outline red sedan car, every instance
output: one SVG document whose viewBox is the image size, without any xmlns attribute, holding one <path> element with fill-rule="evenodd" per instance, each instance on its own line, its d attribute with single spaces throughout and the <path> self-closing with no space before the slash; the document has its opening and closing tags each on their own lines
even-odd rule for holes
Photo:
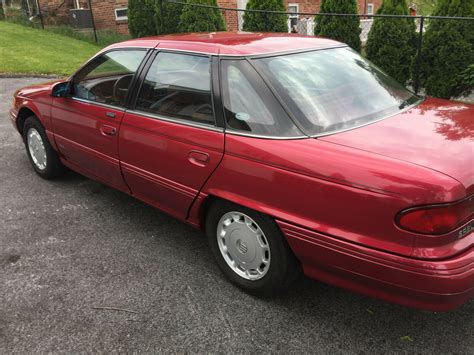
<svg viewBox="0 0 474 355">
<path fill-rule="evenodd" d="M 49 179 L 60 175 L 64 166 L 133 196 L 205 231 L 220 268 L 231 281 L 251 293 L 271 294 L 289 286 L 300 270 L 316 279 L 404 305 L 433 310 L 449 310 L 471 299 L 474 294 L 474 236 L 472 232 L 474 197 L 474 105 L 416 96 L 345 45 L 328 39 L 277 34 L 213 33 L 155 37 L 128 41 L 105 48 L 67 80 L 21 89 L 15 95 L 10 119 L 23 137 L 28 157 L 39 176 Z"/>
</svg>

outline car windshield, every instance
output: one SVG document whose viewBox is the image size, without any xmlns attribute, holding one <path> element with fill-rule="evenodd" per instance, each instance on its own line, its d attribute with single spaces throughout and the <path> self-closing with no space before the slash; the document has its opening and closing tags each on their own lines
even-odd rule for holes
<svg viewBox="0 0 474 355">
<path fill-rule="evenodd" d="M 363 125 L 383 118 L 392 115 L 417 102 L 419 98 L 354 51 L 346 47 L 261 58 L 253 60 L 257 67 L 268 79 L 278 94 L 301 125 L 311 135 L 322 135 Z"/>
</svg>

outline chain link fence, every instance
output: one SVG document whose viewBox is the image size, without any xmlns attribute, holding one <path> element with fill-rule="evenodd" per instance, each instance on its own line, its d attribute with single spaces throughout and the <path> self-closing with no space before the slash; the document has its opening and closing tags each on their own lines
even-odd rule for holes
<svg viewBox="0 0 474 355">
<path fill-rule="evenodd" d="M 276 22 L 287 22 L 280 31 L 303 35 L 314 36 L 317 24 L 323 17 L 334 17 L 357 18 L 360 29 L 360 39 L 362 46 L 362 54 L 365 55 L 365 47 L 374 23 L 375 18 L 390 21 L 403 21 L 412 20 L 416 29 L 416 50 L 410 60 L 413 66 L 412 79 L 409 83 L 417 93 L 423 93 L 420 83 L 420 73 L 422 69 L 422 45 L 425 33 L 430 24 L 436 21 L 467 21 L 471 24 L 474 32 L 474 17 L 413 16 L 390 15 L 354 14 L 334 14 L 253 10 L 224 7 L 217 7 L 199 4 L 192 4 L 177 0 L 155 0 L 163 4 L 173 13 L 173 22 L 179 22 L 179 16 L 184 6 L 191 6 L 202 15 L 209 15 L 209 22 L 215 21 L 215 12 L 221 13 L 228 31 L 240 31 L 245 29 L 245 22 L 246 14 L 258 13 L 263 21 L 269 24 Z M 43 29 L 105 45 L 127 39 L 128 36 L 116 34 L 117 24 L 127 33 L 127 14 L 126 1 L 119 1 L 124 5 L 117 9 L 118 2 L 114 3 L 115 11 L 115 18 L 111 15 L 111 23 L 115 29 L 101 23 L 100 29 L 96 29 L 95 11 L 101 11 L 100 7 L 110 3 L 106 1 L 80 0 L 0 0 L 7 20 Z M 468 101 L 474 101 L 474 89 L 468 97 Z M 161 11 L 161 16 L 167 16 L 167 11 Z M 165 24 L 167 19 L 161 18 L 161 23 Z M 122 15 L 119 11 L 126 11 Z"/>
<path fill-rule="evenodd" d="M 251 10 L 195 4 L 187 4 L 186 2 L 173 0 L 164 0 L 172 7 L 172 11 L 180 13 L 185 5 L 194 7 L 201 10 L 206 8 L 210 13 L 213 11 L 219 11 L 223 17 L 227 31 L 240 31 L 244 30 L 245 14 L 252 13 L 260 13 L 262 19 L 270 24 L 274 17 L 279 17 L 284 16 L 287 24 L 285 30 L 289 33 L 311 36 L 315 36 L 315 29 L 318 22 L 324 17 L 355 17 L 359 20 L 360 34 L 360 39 L 362 46 L 362 54 L 365 55 L 365 47 L 375 19 L 402 21 L 412 20 L 416 30 L 416 50 L 411 60 L 413 64 L 413 77 L 410 83 L 413 90 L 417 93 L 423 93 L 423 88 L 420 87 L 420 78 L 422 50 L 423 37 L 430 23 L 437 21 L 470 21 L 474 32 L 474 17 L 421 16 L 403 15 L 358 14 L 307 13 L 303 12 L 285 12 L 273 11 Z M 467 101 L 474 102 L 474 90 L 467 96 Z"/>
<path fill-rule="evenodd" d="M 61 1 L 57 0 L 0 0 L 3 9 L 5 20 L 28 26 L 50 31 L 98 44 L 105 45 L 123 40 L 129 38 L 129 35 L 118 34 L 115 28 L 97 28 L 93 10 L 97 10 L 102 4 L 95 1 L 87 0 L 65 0 Z M 124 20 L 121 25 L 123 25 L 125 30 L 124 33 L 128 32 L 125 12 Z M 112 11 L 110 17 L 112 23 L 117 23 Z M 120 11 L 116 14 L 120 15 Z"/>
</svg>

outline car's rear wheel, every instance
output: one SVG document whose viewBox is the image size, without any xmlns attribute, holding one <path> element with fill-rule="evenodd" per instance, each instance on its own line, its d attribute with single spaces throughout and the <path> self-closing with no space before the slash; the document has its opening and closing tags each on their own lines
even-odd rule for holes
<svg viewBox="0 0 474 355">
<path fill-rule="evenodd" d="M 261 295 L 271 295 L 285 290 L 298 275 L 298 263 L 274 220 L 268 216 L 241 206 L 225 201 L 215 201 L 210 207 L 206 219 L 206 230 L 209 243 L 219 266 L 227 278 L 233 283 L 251 293 Z"/>
<path fill-rule="evenodd" d="M 23 128 L 23 137 L 28 157 L 36 173 L 41 177 L 45 179 L 51 179 L 60 175 L 64 172 L 64 168 L 60 161 L 58 154 L 52 147 L 46 135 L 44 128 L 36 117 L 32 116 L 26 119 Z"/>
</svg>

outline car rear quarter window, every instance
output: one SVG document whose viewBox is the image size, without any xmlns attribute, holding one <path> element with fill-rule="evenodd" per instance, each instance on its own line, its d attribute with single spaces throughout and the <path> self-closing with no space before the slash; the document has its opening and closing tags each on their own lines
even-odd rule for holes
<svg viewBox="0 0 474 355">
<path fill-rule="evenodd" d="M 137 99 L 136 110 L 158 115 L 168 118 L 190 121 L 196 123 L 214 125 L 214 117 L 211 90 L 211 64 L 209 57 L 175 53 L 162 52 L 157 55 L 148 72 L 142 85 Z"/>
<path fill-rule="evenodd" d="M 228 130 L 233 131 L 260 136 L 277 137 L 285 138 L 302 136 L 301 132 L 286 113 L 259 75 L 246 60 L 222 60 L 221 65 L 222 87 L 222 93 L 226 119 L 226 126 Z"/>
<path fill-rule="evenodd" d="M 77 98 L 115 106 L 123 106 L 132 82 L 132 78 L 146 55 L 146 50 L 117 50 L 106 53 L 95 58 L 73 77 L 73 96 Z"/>
</svg>

